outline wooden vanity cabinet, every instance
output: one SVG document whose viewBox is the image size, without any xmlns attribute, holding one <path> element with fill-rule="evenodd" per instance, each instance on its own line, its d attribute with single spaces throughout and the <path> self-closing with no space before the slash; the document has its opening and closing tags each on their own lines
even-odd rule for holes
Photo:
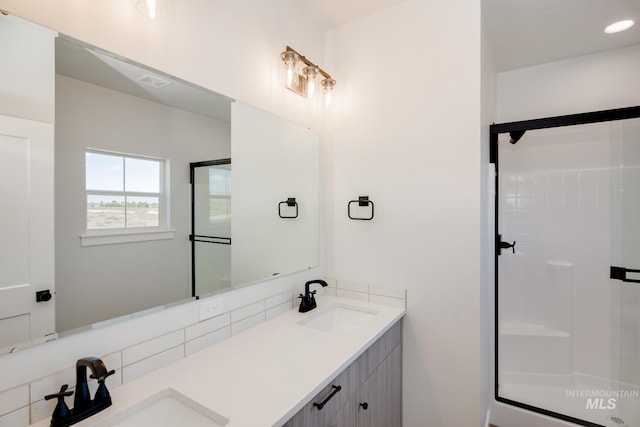
<svg viewBox="0 0 640 427">
<path fill-rule="evenodd" d="M 290 427 L 402 427 L 402 319 L 397 322 L 381 337 L 309 402 L 284 425 Z M 313 403 L 321 403 L 327 401 L 320 411 Z M 338 392 L 335 387 L 341 387 Z M 326 399 L 333 393 L 333 397 Z"/>
</svg>

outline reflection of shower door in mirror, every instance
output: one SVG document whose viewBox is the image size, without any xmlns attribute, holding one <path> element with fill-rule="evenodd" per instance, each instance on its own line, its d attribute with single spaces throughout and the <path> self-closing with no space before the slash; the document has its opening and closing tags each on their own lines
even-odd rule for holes
<svg viewBox="0 0 640 427">
<path fill-rule="evenodd" d="M 640 269 L 640 119 L 615 119 L 607 121 L 529 128 L 517 143 L 509 143 L 514 136 L 505 131 L 499 135 L 495 158 L 498 162 L 497 229 L 503 244 L 497 260 L 497 334 L 496 400 L 587 426 L 639 426 L 640 420 L 640 283 L 611 280 L 612 276 L 626 274 L 626 280 L 640 279 L 640 275 L 628 270 Z M 515 248 L 505 247 L 515 241 Z"/>
<path fill-rule="evenodd" d="M 231 159 L 226 159 L 194 163 L 190 163 L 191 173 L 192 197 L 192 229 L 190 239 L 192 243 L 192 296 L 200 296 L 216 292 L 231 287 Z"/>
<path fill-rule="evenodd" d="M 5 116 L 0 116 L 0 194 L 2 206 L 0 212 L 0 291 L 0 353 L 4 353 L 5 347 L 19 343 L 44 341 L 55 332 L 54 279 L 53 164 L 53 125 Z M 47 290 L 49 296 L 37 301 L 36 292 Z"/>
</svg>

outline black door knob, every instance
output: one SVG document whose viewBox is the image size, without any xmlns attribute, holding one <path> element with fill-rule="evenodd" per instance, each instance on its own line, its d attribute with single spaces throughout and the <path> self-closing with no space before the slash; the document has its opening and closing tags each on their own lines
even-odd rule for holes
<svg viewBox="0 0 640 427">
<path fill-rule="evenodd" d="M 51 300 L 52 296 L 50 290 L 44 290 L 40 291 L 36 291 L 36 302 L 45 302 Z"/>
<path fill-rule="evenodd" d="M 360 403 L 359 406 L 361 406 L 363 410 L 367 410 L 368 408 L 368 403 L 366 402 L 362 402 L 364 403 Z"/>
</svg>

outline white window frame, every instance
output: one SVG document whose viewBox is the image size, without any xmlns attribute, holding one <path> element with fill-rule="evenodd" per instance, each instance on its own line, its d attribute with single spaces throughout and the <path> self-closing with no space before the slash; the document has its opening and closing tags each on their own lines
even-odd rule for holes
<svg viewBox="0 0 640 427">
<path fill-rule="evenodd" d="M 159 193 L 124 191 L 118 191 L 90 190 L 86 188 L 86 178 L 85 181 L 84 195 L 85 201 L 84 206 L 85 232 L 80 235 L 81 246 L 89 246 L 135 242 L 170 239 L 175 238 L 175 230 L 169 227 L 170 212 L 169 207 L 169 160 L 153 157 L 97 149 L 87 148 L 85 152 L 119 157 L 123 158 L 123 175 L 125 175 L 124 164 L 126 158 L 156 161 L 160 164 Z M 87 219 L 88 196 L 103 195 L 125 198 L 125 227 L 104 229 L 88 229 Z M 152 227 L 126 227 L 127 221 L 127 210 L 126 197 L 158 197 L 158 226 Z"/>
</svg>

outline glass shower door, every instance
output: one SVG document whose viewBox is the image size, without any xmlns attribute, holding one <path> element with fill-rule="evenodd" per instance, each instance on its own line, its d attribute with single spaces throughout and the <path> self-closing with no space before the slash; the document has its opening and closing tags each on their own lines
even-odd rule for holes
<svg viewBox="0 0 640 427">
<path fill-rule="evenodd" d="M 229 159 L 196 163 L 191 163 L 192 197 L 192 233 L 190 238 L 192 243 L 192 276 L 193 296 L 201 296 L 219 291 L 231 287 L 231 164 Z"/>
<path fill-rule="evenodd" d="M 608 403 L 613 410 L 609 420 L 613 425 L 628 426 L 640 425 L 640 119 L 623 120 L 614 125 L 612 132 L 612 220 L 611 224 L 612 256 L 611 276 L 612 334 L 611 384 Z"/>
<path fill-rule="evenodd" d="M 640 280 L 640 274 L 629 270 L 640 269 L 640 119 L 529 130 L 516 144 L 510 143 L 508 134 L 500 134 L 497 150 L 499 154 L 498 219 L 501 253 L 497 261 L 498 290 L 497 295 L 497 400 L 586 426 L 640 427 L 640 330 L 639 323 L 640 283 L 626 282 L 609 278 L 621 272 L 611 267 L 625 268 L 626 279 Z"/>
</svg>

